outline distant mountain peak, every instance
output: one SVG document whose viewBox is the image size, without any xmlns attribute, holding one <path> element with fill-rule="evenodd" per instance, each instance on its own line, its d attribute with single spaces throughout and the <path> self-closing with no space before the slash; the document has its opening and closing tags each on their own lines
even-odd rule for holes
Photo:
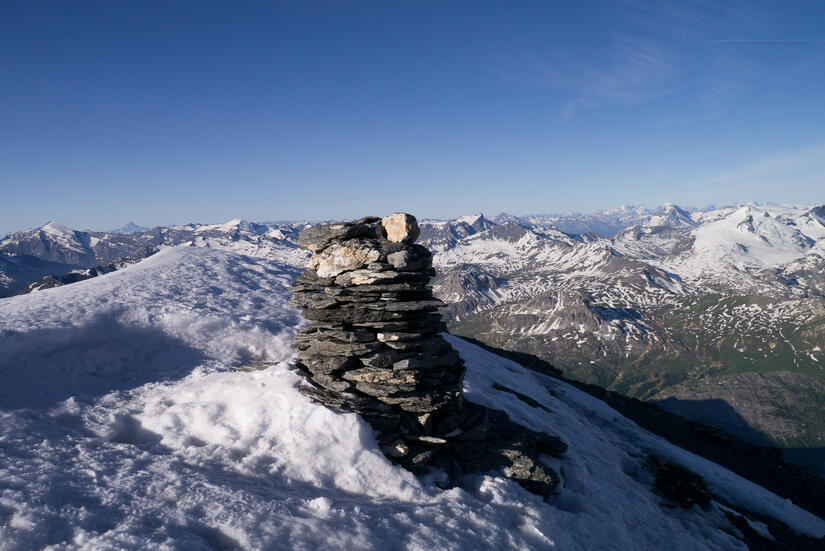
<svg viewBox="0 0 825 551">
<path fill-rule="evenodd" d="M 127 234 L 134 233 L 142 231 L 147 231 L 151 228 L 137 225 L 133 221 L 129 221 L 127 224 L 120 228 L 112 230 L 107 233 L 123 234 Z"/>
<path fill-rule="evenodd" d="M 65 236 L 70 236 L 74 235 L 74 230 L 71 229 L 57 221 L 49 221 L 38 229 L 48 234 L 54 235 Z"/>
<path fill-rule="evenodd" d="M 825 205 L 819 205 L 812 208 L 808 213 L 809 216 L 816 219 L 816 220 L 825 225 Z"/>
<path fill-rule="evenodd" d="M 462 216 L 456 219 L 456 222 L 463 222 L 471 225 L 475 223 L 480 220 L 484 219 L 483 213 L 478 213 L 473 215 L 468 215 Z"/>
<path fill-rule="evenodd" d="M 253 231 L 253 224 L 249 221 L 244 219 L 236 218 L 238 219 L 233 219 L 222 225 L 225 227 L 235 227 L 249 231 Z"/>
<path fill-rule="evenodd" d="M 659 227 L 686 228 L 694 226 L 696 223 L 688 211 L 672 203 L 666 203 L 663 207 L 654 214 L 646 218 L 641 225 L 648 228 Z"/>
<path fill-rule="evenodd" d="M 198 226 L 195 231 L 199 233 L 210 232 L 216 231 L 229 233 L 238 232 L 243 232 L 261 235 L 270 230 L 265 224 L 254 223 L 244 219 L 236 218 L 221 224 L 211 224 Z"/>
</svg>

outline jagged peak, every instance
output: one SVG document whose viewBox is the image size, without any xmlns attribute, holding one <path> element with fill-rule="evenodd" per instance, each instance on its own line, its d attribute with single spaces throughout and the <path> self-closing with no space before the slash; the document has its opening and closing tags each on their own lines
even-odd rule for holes
<svg viewBox="0 0 825 551">
<path fill-rule="evenodd" d="M 666 203 L 663 207 L 654 214 L 646 218 L 641 224 L 642 227 L 648 228 L 659 227 L 663 226 L 677 228 L 685 228 L 694 226 L 696 223 L 688 211 L 672 203 Z"/>
<path fill-rule="evenodd" d="M 483 222 L 487 221 L 487 220 L 482 213 L 476 213 L 478 214 L 461 216 L 455 220 L 458 223 L 465 223 L 471 226 L 479 222 Z"/>
<path fill-rule="evenodd" d="M 811 208 L 808 212 L 808 216 L 814 218 L 825 226 L 825 205 L 818 205 Z"/>
</svg>

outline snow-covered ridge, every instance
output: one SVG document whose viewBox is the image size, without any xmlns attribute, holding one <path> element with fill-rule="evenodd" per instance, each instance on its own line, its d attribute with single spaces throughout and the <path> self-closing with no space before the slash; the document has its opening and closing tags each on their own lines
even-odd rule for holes
<svg viewBox="0 0 825 551">
<path fill-rule="evenodd" d="M 106 265 L 121 259 L 139 259 L 147 255 L 146 251 L 184 244 L 241 251 L 254 256 L 264 256 L 294 264 L 304 261 L 304 253 L 298 250 L 295 244 L 298 232 L 305 224 L 262 224 L 236 218 L 223 224 L 190 224 L 182 226 L 159 227 L 149 230 L 132 224 L 112 233 L 74 230 L 55 222 L 50 222 L 42 227 L 10 234 L 0 242 L 0 253 L 17 257 L 23 267 L 16 270 L 0 265 L 0 297 L 12 295 L 45 276 L 61 276 L 72 270 L 90 268 Z M 46 267 L 43 262 L 51 263 Z"/>
<path fill-rule="evenodd" d="M 714 503 L 707 511 L 664 506 L 643 461 L 652 452 L 692 468 L 737 510 L 747 509 L 777 518 L 794 529 L 817 537 L 825 535 L 825 522 L 729 472 L 650 435 L 601 402 L 569 386 L 448 336 L 468 365 L 465 391 L 470 400 L 507 412 L 512 419 L 538 430 L 548 427 L 571 445 L 565 457 L 551 461 L 564 480 L 559 494 L 545 502 L 503 478 L 482 475 L 463 489 L 442 490 L 389 463 L 379 450 L 368 425 L 353 414 L 338 414 L 309 401 L 295 388 L 301 379 L 290 368 L 292 336 L 302 321 L 287 303 L 289 281 L 298 273 L 292 266 L 227 250 L 187 246 L 170 248 L 126 269 L 68 286 L 0 301 L 0 493 L 0 540 L 8 551 L 36 548 L 132 549 L 163 548 L 384 548 L 390 541 L 411 549 L 455 548 L 584 549 L 743 549 L 744 545 L 729 532 L 723 506 Z M 263 361 L 270 367 L 252 372 L 235 369 Z M 531 398 L 542 407 L 530 405 L 504 387 Z"/>
</svg>

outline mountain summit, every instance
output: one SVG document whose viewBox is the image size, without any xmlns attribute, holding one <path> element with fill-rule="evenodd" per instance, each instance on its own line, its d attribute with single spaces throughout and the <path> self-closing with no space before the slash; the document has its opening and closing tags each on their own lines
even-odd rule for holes
<svg viewBox="0 0 825 551">
<path fill-rule="evenodd" d="M 494 472 L 474 474 L 463 488 L 439 489 L 437 469 L 419 478 L 385 458 L 371 426 L 356 414 L 337 412 L 313 402 L 300 392 L 291 343 L 301 324 L 299 312 L 288 304 L 288 287 L 302 269 L 276 260 L 202 246 L 171 247 L 125 269 L 79 283 L 0 301 L 0 443 L 1 540 L 9 551 L 54 547 L 141 549 L 173 546 L 186 549 L 380 548 L 393 541 L 410 548 L 627 549 L 743 549 L 749 544 L 814 550 L 825 533 L 824 520 L 727 470 L 648 433 L 599 400 L 558 379 L 537 372 L 450 335 L 444 337 L 467 365 L 464 392 L 467 400 L 505 415 L 514 423 L 537 432 L 550 428 L 570 446 L 564 456 L 541 459 L 560 476 L 556 492 L 544 500 Z"/>
<path fill-rule="evenodd" d="M 131 221 L 124 226 L 110 231 L 109 233 L 129 234 L 144 231 L 148 231 L 150 228 L 138 225 Z"/>
</svg>

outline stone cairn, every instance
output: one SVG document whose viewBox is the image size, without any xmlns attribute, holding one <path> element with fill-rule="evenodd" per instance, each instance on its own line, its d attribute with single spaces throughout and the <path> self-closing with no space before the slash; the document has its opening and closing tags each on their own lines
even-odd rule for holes
<svg viewBox="0 0 825 551">
<path fill-rule="evenodd" d="M 433 473 L 444 487 L 461 484 L 470 473 L 497 471 L 515 480 L 534 494 L 548 495 L 559 481 L 555 473 L 538 461 L 539 454 L 560 455 L 567 446 L 556 437 L 531 431 L 510 421 L 504 413 L 466 402 L 461 387 L 465 368 L 462 359 L 440 334 L 446 329 L 438 310 L 444 304 L 433 297 L 428 283 L 435 274 L 429 249 L 414 243 L 420 233 L 416 219 L 410 214 L 396 213 L 385 218 L 367 217 L 354 222 L 340 222 L 309 227 L 300 232 L 298 246 L 313 252 L 308 270 L 294 281 L 292 302 L 310 322 L 294 338 L 298 354 L 297 366 L 309 382 L 301 390 L 328 407 L 360 414 L 375 428 L 379 445 L 391 460 L 418 474 Z"/>
</svg>

